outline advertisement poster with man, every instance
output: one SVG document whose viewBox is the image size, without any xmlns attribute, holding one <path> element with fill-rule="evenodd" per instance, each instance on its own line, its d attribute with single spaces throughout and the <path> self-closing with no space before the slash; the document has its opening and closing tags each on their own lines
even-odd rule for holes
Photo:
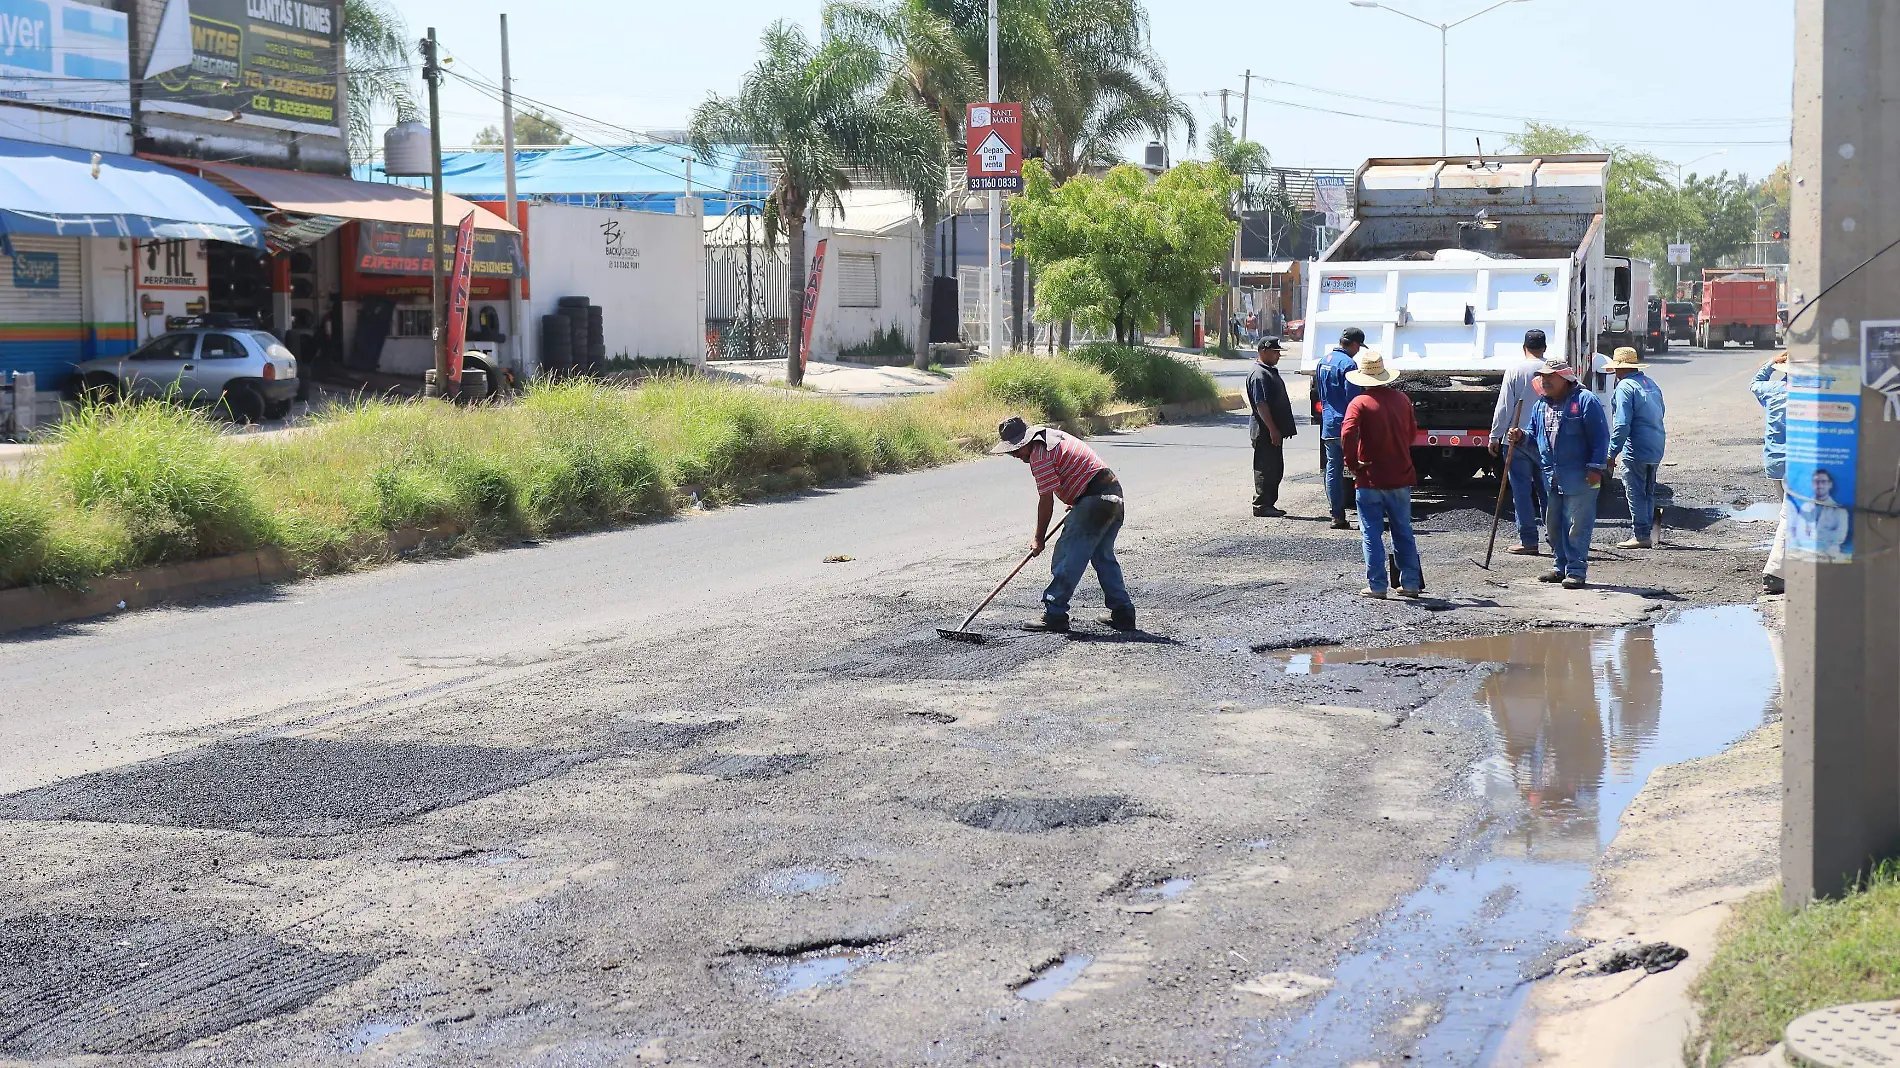
<svg viewBox="0 0 1900 1068">
<path fill-rule="evenodd" d="M 143 74 L 142 105 L 144 109 L 335 137 L 343 136 L 336 74 L 340 60 L 341 5 L 333 0 L 165 0 L 151 57 Z"/>
<path fill-rule="evenodd" d="M 1790 366 L 1787 424 L 1786 494 L 1792 511 L 1786 548 L 1791 557 L 1823 563 L 1844 563 L 1853 560 L 1855 527 L 1852 510 L 1856 499 L 1861 382 L 1858 368 Z"/>
</svg>

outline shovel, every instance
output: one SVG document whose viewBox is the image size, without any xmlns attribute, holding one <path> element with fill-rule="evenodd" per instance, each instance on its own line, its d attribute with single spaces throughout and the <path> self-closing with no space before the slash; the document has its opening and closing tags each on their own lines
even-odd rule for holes
<svg viewBox="0 0 1900 1068">
<path fill-rule="evenodd" d="M 969 629 L 975 619 L 1002 591 L 1036 555 L 1033 551 L 1026 556 L 978 606 L 969 614 L 957 629 L 936 628 L 939 635 L 946 639 L 974 644 L 982 644 L 987 640 L 987 636 Z M 1066 512 L 1049 532 L 1048 537 L 1054 537 L 1062 528 L 1069 516 Z"/>
<path fill-rule="evenodd" d="M 1509 485 L 1510 469 L 1517 442 L 1510 441 L 1507 433 L 1508 446 L 1500 479 L 1500 485 L 1485 560 L 1480 566 L 1483 570 L 1490 571 L 1499 527 Z M 1524 400 L 1519 399 L 1511 427 L 1516 428 L 1520 426 Z"/>
</svg>

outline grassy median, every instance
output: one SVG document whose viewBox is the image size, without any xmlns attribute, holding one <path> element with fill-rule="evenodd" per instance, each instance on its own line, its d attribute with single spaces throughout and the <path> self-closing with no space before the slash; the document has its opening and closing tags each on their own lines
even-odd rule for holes
<svg viewBox="0 0 1900 1068">
<path fill-rule="evenodd" d="M 1777 890 L 1759 894 L 1742 903 L 1730 920 L 1721 946 L 1693 988 L 1702 1020 L 1695 1047 L 1707 1050 L 1706 1065 L 1717 1066 L 1739 1056 L 1761 1052 L 1779 1041 L 1787 1024 L 1810 1011 L 1835 1005 L 1900 997 L 1900 867 L 1890 863 L 1878 870 L 1862 889 L 1839 900 L 1819 902 L 1793 914 L 1782 910 Z"/>
<path fill-rule="evenodd" d="M 630 389 L 582 381 L 536 385 L 516 404 L 461 409 L 433 402 L 367 401 L 321 414 L 303 432 L 272 441 L 236 442 L 204 415 L 158 402 L 85 408 L 59 427 L 42 453 L 20 474 L 0 477 L 0 587 L 44 583 L 79 586 L 92 577 L 163 563 L 275 545 L 310 573 L 362 566 L 386 559 L 390 531 L 456 525 L 469 547 L 630 523 L 666 515 L 688 500 L 717 505 L 863 476 L 939 465 L 987 448 L 1001 419 L 1014 412 L 1053 423 L 1097 415 L 1116 398 L 1113 378 L 1077 360 L 1014 356 L 983 362 L 940 393 L 862 409 L 813 396 L 687 377 L 661 378 Z"/>
</svg>

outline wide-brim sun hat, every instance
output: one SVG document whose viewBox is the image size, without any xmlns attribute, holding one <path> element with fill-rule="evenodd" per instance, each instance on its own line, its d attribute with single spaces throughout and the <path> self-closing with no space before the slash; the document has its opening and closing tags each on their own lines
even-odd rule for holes
<svg viewBox="0 0 1900 1068">
<path fill-rule="evenodd" d="M 1388 385 L 1399 377 L 1398 372 L 1386 366 L 1384 357 L 1376 351 L 1363 348 L 1356 358 L 1356 370 L 1347 372 L 1345 376 L 1348 381 L 1363 388 Z"/>
<path fill-rule="evenodd" d="M 1634 370 L 1638 371 L 1646 369 L 1648 365 L 1642 362 L 1639 353 L 1635 348 L 1626 346 L 1615 349 L 1608 364 L 1608 370 L 1613 372 Z"/>
<path fill-rule="evenodd" d="M 1025 420 L 1018 416 L 1013 416 L 1000 423 L 998 429 L 999 441 L 988 450 L 991 455 L 1000 455 L 1012 453 L 1032 442 L 1040 435 L 1046 433 L 1048 427 L 1027 424 Z"/>
</svg>

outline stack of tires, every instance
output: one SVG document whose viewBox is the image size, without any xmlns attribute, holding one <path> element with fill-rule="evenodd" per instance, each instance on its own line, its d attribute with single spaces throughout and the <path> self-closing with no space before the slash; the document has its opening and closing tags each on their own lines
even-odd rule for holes
<svg viewBox="0 0 1900 1068">
<path fill-rule="evenodd" d="M 567 326 L 572 360 L 571 368 L 574 373 L 586 373 L 591 371 L 588 342 L 589 298 L 582 296 L 568 296 L 557 299 L 557 313 L 564 318 Z"/>
<path fill-rule="evenodd" d="M 604 339 L 604 307 L 591 305 L 587 309 L 587 353 L 588 371 L 597 373 L 606 357 L 606 347 Z"/>
<path fill-rule="evenodd" d="M 541 365 L 548 374 L 562 376 L 572 372 L 575 363 L 572 337 L 571 320 L 564 314 L 543 315 L 541 322 Z"/>
</svg>

